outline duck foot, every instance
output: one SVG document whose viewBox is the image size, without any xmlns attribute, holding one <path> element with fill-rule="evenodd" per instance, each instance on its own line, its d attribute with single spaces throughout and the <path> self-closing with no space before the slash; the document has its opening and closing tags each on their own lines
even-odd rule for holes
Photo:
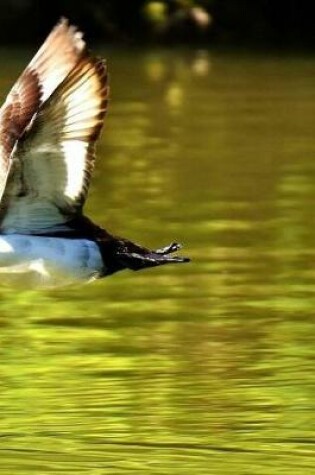
<svg viewBox="0 0 315 475">
<path fill-rule="evenodd" d="M 182 246 L 180 243 L 172 242 L 171 244 L 163 248 L 155 250 L 154 252 L 157 254 L 167 255 L 168 254 L 175 252 L 183 247 Z"/>
<path fill-rule="evenodd" d="M 171 243 L 170 245 L 160 249 L 153 251 L 146 251 L 145 253 L 141 254 L 137 252 L 131 252 L 121 251 L 116 254 L 119 260 L 124 266 L 135 271 L 146 268 L 154 267 L 167 264 L 178 263 L 183 263 L 191 261 L 189 258 L 177 256 L 169 256 L 169 254 L 174 252 L 183 247 L 177 243 Z"/>
</svg>

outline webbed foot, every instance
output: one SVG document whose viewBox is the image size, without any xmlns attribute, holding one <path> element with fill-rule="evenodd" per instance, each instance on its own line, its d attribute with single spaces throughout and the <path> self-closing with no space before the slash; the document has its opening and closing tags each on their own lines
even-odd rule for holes
<svg viewBox="0 0 315 475">
<path fill-rule="evenodd" d="M 182 248 L 182 245 L 178 243 L 174 242 L 171 243 L 171 244 L 163 248 L 155 250 L 154 252 L 158 254 L 166 255 L 177 251 L 178 250 Z"/>
<path fill-rule="evenodd" d="M 178 256 L 170 256 L 169 254 L 176 251 L 182 247 L 179 243 L 171 243 L 170 245 L 160 249 L 153 251 L 149 251 L 145 250 L 143 254 L 139 252 L 135 252 L 121 251 L 117 253 L 117 258 L 118 256 L 120 262 L 126 267 L 136 271 L 141 269 L 163 265 L 167 264 L 178 263 L 183 263 L 191 261 L 189 258 Z"/>
</svg>

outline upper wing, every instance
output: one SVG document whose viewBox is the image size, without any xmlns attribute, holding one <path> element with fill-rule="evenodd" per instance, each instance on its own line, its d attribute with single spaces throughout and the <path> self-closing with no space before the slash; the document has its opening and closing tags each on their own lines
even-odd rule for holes
<svg viewBox="0 0 315 475">
<path fill-rule="evenodd" d="M 10 166 L 10 158 L 16 143 L 40 106 L 52 93 L 68 74 L 77 62 L 85 47 L 85 43 L 82 39 L 82 33 L 78 32 L 75 27 L 69 26 L 67 20 L 62 19 L 51 32 L 37 53 L 12 88 L 0 110 L 0 200 L 5 187 Z"/>
<path fill-rule="evenodd" d="M 39 110 L 30 127 L 18 143 L 14 156 L 14 162 L 5 192 L 6 212 L 0 228 L 5 232 L 38 233 L 60 228 L 80 213 L 86 197 L 91 174 L 94 164 L 94 146 L 102 126 L 107 107 L 108 94 L 107 71 L 104 62 L 93 58 L 85 54 L 66 78 Z"/>
</svg>

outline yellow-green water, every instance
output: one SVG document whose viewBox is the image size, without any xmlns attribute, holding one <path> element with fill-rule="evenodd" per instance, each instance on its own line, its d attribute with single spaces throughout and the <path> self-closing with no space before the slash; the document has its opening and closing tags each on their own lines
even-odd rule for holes
<svg viewBox="0 0 315 475">
<path fill-rule="evenodd" d="M 112 231 L 155 248 L 177 239 L 185 244 L 185 254 L 192 258 L 192 264 L 148 270 L 141 273 L 125 272 L 89 285 L 43 291 L 0 287 L 0 473 L 7 475 L 108 474 L 185 475 L 307 475 L 315 473 L 314 447 L 315 435 L 314 319 L 315 313 L 315 146 L 314 136 L 315 62 L 312 58 L 262 56 L 254 57 L 179 50 L 144 52 L 114 50 L 105 52 L 110 62 L 112 97 L 106 130 L 99 151 L 99 161 L 87 208 L 89 215 Z M 24 64 L 27 55 L 20 52 L 17 60 L 8 54 L 1 67 L 1 94 Z"/>
</svg>

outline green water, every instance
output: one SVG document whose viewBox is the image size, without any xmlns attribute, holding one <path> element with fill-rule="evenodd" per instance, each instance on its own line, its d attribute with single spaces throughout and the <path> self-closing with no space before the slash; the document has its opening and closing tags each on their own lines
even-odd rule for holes
<svg viewBox="0 0 315 475">
<path fill-rule="evenodd" d="M 132 474 L 161 475 L 307 475 L 315 473 L 314 447 L 315 437 L 314 406 L 315 391 L 314 360 L 315 272 L 315 147 L 314 137 L 315 61 L 311 58 L 263 56 L 252 57 L 189 51 L 130 53 L 115 50 L 106 52 L 110 62 L 112 98 L 106 129 L 99 150 L 99 161 L 87 208 L 89 215 L 112 231 L 155 248 L 174 240 L 182 241 L 193 263 L 183 266 L 168 266 L 139 273 L 125 272 L 92 284 L 43 291 L 15 289 L 2 283 L 0 290 L 0 473 L 7 475 L 37 474 L 116 475 Z M 19 53 L 18 58 L 2 60 L 1 93 L 7 88 L 25 62 L 26 53 Z"/>
</svg>

